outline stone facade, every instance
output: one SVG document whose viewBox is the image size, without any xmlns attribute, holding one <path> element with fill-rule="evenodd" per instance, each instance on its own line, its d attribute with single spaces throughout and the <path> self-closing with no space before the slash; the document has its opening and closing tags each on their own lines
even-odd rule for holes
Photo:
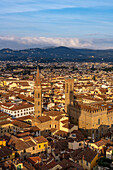
<svg viewBox="0 0 113 170">
<path fill-rule="evenodd" d="M 73 97 L 74 83 L 74 79 L 72 78 L 66 78 L 65 81 L 65 110 L 67 114 L 69 112 L 68 107 L 68 105 L 73 105 Z"/>
<path fill-rule="evenodd" d="M 40 78 L 39 73 L 39 68 L 37 68 L 37 73 L 35 81 L 34 92 L 34 104 L 35 116 L 37 117 L 42 115 L 42 91 Z"/>
<path fill-rule="evenodd" d="M 78 125 L 78 127 L 84 131 L 86 135 L 92 137 L 92 139 L 97 139 L 103 136 L 107 131 L 113 124 L 113 120 L 112 122 L 113 116 L 113 111 L 108 109 L 107 104 L 99 103 L 98 101 L 94 103 L 84 103 L 81 101 L 77 101 L 76 99 L 76 95 L 73 95 L 74 91 L 72 92 L 74 86 L 74 82 L 72 78 L 67 79 L 66 77 L 65 82 L 65 112 L 68 113 L 70 118 L 71 122 Z M 71 88 L 72 86 L 72 90 Z"/>
</svg>

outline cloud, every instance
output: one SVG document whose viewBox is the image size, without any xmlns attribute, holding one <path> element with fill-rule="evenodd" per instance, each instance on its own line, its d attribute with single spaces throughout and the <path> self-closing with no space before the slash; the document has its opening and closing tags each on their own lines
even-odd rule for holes
<svg viewBox="0 0 113 170">
<path fill-rule="evenodd" d="M 81 48 L 98 49 L 106 49 L 110 48 L 113 49 L 113 45 L 112 47 L 113 42 L 113 38 L 100 38 L 87 39 L 73 38 L 64 38 L 58 37 L 60 38 L 50 37 L 23 37 L 5 36 L 0 36 L 0 49 L 5 48 L 19 49 L 34 48 L 42 48 L 64 46 L 74 48 Z"/>
<path fill-rule="evenodd" d="M 0 46 L 1 50 L 3 48 L 22 49 L 29 48 L 34 48 L 39 47 L 41 48 L 55 46 L 55 47 L 59 46 L 63 46 L 77 48 L 92 48 L 93 45 L 92 44 L 90 40 L 86 40 L 84 41 L 77 38 L 62 38 L 46 37 L 20 37 L 22 38 L 18 37 L 14 37 L 12 36 L 10 37 L 0 36 Z"/>
</svg>

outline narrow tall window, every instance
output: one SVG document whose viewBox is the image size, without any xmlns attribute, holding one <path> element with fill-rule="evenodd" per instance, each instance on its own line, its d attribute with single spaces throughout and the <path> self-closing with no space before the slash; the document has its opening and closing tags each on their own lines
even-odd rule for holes
<svg viewBox="0 0 113 170">
<path fill-rule="evenodd" d="M 70 91 L 72 91 L 72 84 L 70 84 Z"/>
<path fill-rule="evenodd" d="M 38 98 L 40 98 L 40 93 L 38 93 Z"/>
<path fill-rule="evenodd" d="M 100 123 L 100 119 L 98 119 L 98 126 Z"/>
<path fill-rule="evenodd" d="M 68 93 L 68 83 L 67 86 L 66 92 Z"/>
</svg>

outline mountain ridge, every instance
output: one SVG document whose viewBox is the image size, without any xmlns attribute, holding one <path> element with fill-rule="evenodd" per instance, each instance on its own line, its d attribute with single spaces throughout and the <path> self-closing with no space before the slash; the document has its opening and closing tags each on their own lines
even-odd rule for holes
<svg viewBox="0 0 113 170">
<path fill-rule="evenodd" d="M 82 48 L 81 49 L 77 48 L 71 48 L 63 46 L 58 46 L 60 47 L 52 47 L 43 49 L 41 48 L 32 48 L 19 50 L 15 50 L 8 48 L 4 48 L 0 50 L 0 60 L 3 61 L 21 61 L 19 60 L 26 61 L 30 61 L 47 62 L 56 62 L 54 61 L 61 62 L 65 61 L 86 62 L 113 62 L 113 49 L 108 49 L 102 50 L 98 49 L 96 50 L 92 49 L 88 49 Z"/>
</svg>

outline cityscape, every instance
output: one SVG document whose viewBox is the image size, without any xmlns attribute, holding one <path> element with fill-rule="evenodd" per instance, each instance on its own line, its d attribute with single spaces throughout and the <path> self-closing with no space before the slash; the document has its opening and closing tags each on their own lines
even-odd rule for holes
<svg viewBox="0 0 113 170">
<path fill-rule="evenodd" d="M 0 64 L 0 107 L 1 111 L 0 114 L 0 139 L 1 151 L 0 162 L 1 168 L 6 169 L 52 169 L 98 169 L 106 166 L 112 169 L 113 133 L 113 71 L 112 73 L 113 63 L 90 63 L 68 62 L 41 63 L 33 62 L 19 61 L 15 62 L 5 61 L 1 61 Z"/>
<path fill-rule="evenodd" d="M 0 170 L 113 170 L 113 2 L 110 0 L 97 1 L 83 0 L 78 1 L 70 0 L 55 1 L 49 0 L 9 0 L 0 0 Z"/>
</svg>

